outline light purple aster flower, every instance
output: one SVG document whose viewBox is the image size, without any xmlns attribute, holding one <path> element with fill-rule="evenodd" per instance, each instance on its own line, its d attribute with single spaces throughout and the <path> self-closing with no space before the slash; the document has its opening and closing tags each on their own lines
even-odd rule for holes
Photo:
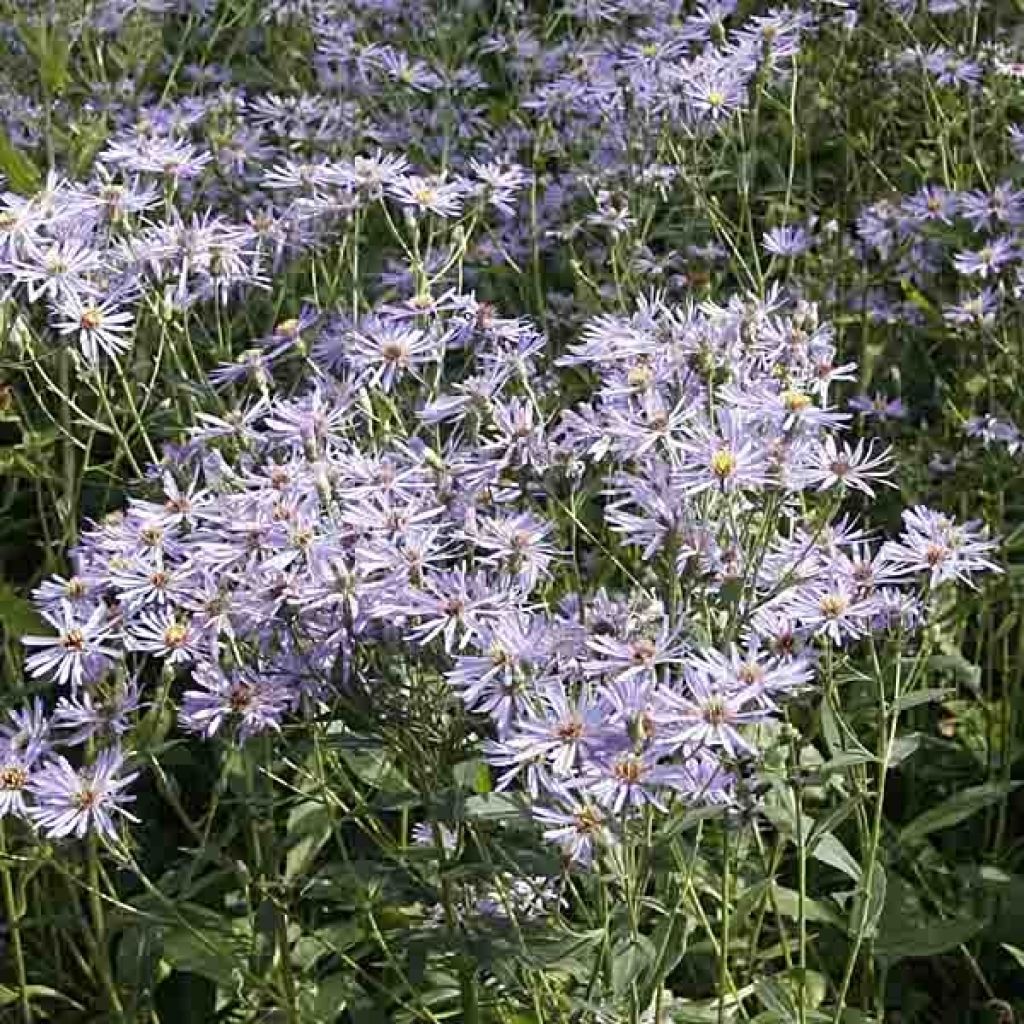
<svg viewBox="0 0 1024 1024">
<path fill-rule="evenodd" d="M 249 671 L 240 671 L 228 674 L 209 664 L 201 664 L 194 667 L 192 679 L 195 685 L 184 693 L 181 706 L 180 721 L 185 728 L 209 738 L 231 724 L 236 726 L 239 739 L 243 741 L 253 736 L 270 731 L 279 731 L 282 718 L 294 704 L 294 697 L 282 686 L 274 683 L 271 678 Z"/>
<path fill-rule="evenodd" d="M 755 747 L 737 730 L 739 726 L 763 721 L 770 717 L 772 706 L 760 681 L 736 687 L 732 674 L 724 671 L 720 663 L 695 661 L 685 666 L 678 689 L 661 688 L 654 717 L 658 727 L 658 745 L 667 750 L 683 750 L 688 756 L 704 749 L 723 750 L 732 758 L 752 753 Z"/>
<path fill-rule="evenodd" d="M 133 329 L 134 317 L 132 313 L 119 307 L 111 301 L 95 300 L 72 291 L 58 297 L 54 310 L 54 322 L 57 332 L 63 336 L 76 335 L 79 347 L 88 362 L 95 365 L 100 361 L 101 354 L 113 359 L 130 349 L 129 335 Z"/>
<path fill-rule="evenodd" d="M 26 658 L 26 669 L 33 678 L 46 677 L 52 678 L 60 685 L 75 691 L 85 682 L 95 680 L 119 653 L 111 644 L 114 638 L 106 607 L 100 603 L 86 618 L 68 602 L 63 602 L 57 609 L 41 610 L 41 614 L 59 632 L 56 637 L 27 636 L 21 639 L 23 644 L 37 649 Z"/>
<path fill-rule="evenodd" d="M 1003 572 L 989 556 L 998 546 L 996 541 L 988 537 L 981 525 L 976 521 L 959 524 L 942 513 L 919 505 L 903 512 L 904 530 L 898 541 L 889 541 L 882 548 L 893 567 L 909 575 L 927 572 L 932 586 L 951 581 L 959 581 L 973 586 L 973 574 L 983 572 Z"/>
<path fill-rule="evenodd" d="M 1022 445 L 1022 437 L 1019 429 L 1012 421 L 1004 420 L 990 414 L 988 415 L 971 417 L 964 424 L 964 433 L 969 437 L 980 439 L 986 448 L 994 443 L 1005 445 L 1011 455 L 1016 453 Z"/>
<path fill-rule="evenodd" d="M 1001 297 L 994 287 L 986 287 L 976 294 L 964 297 L 958 303 L 945 305 L 943 313 L 944 321 L 954 326 L 985 327 L 992 326 L 995 322 L 1001 306 Z"/>
<path fill-rule="evenodd" d="M 115 820 L 119 815 L 135 822 L 139 820 L 124 807 L 135 798 L 124 791 L 139 773 L 125 773 L 124 757 L 119 749 L 112 747 L 99 752 L 93 764 L 76 771 L 64 757 L 59 756 L 45 764 L 30 781 L 30 790 L 35 802 L 29 810 L 32 819 L 50 838 L 83 837 L 90 831 L 104 838 L 115 839 L 117 832 Z"/>
<path fill-rule="evenodd" d="M 46 747 L 50 732 L 51 722 L 47 716 L 41 698 L 35 697 L 31 704 L 23 708 L 10 710 L 7 716 L 10 724 L 0 724 L 0 747 L 6 744 L 7 750 L 20 751 L 32 748 L 38 750 Z"/>
<path fill-rule="evenodd" d="M 583 867 L 590 867 L 597 848 L 608 845 L 611 837 L 604 810 L 593 803 L 565 794 L 558 804 L 536 806 L 533 810 L 534 816 L 543 827 L 543 835 L 546 840 L 560 847 L 564 858 Z"/>
<path fill-rule="evenodd" d="M 581 758 L 599 749 L 606 733 L 604 713 L 583 694 L 573 700 L 568 697 L 561 682 L 550 682 L 540 688 L 538 706 L 525 712 L 516 724 L 515 732 L 505 741 L 514 746 L 518 755 L 525 760 L 540 758 L 550 763 L 552 773 L 557 779 L 569 776 Z"/>
<path fill-rule="evenodd" d="M 534 588 L 541 578 L 550 576 L 549 567 L 557 552 L 555 547 L 546 540 L 552 529 L 552 524 L 540 520 L 528 513 L 521 513 L 507 518 L 483 520 L 475 540 L 476 544 L 485 554 L 482 560 L 483 564 L 496 566 L 506 572 L 528 592 Z"/>
<path fill-rule="evenodd" d="M 790 225 L 772 228 L 763 235 L 762 245 L 766 252 L 781 257 L 793 257 L 801 255 L 810 249 L 813 243 L 813 239 L 808 229 L 800 225 Z"/>
<path fill-rule="evenodd" d="M 170 606 L 150 611 L 144 611 L 130 623 L 125 640 L 126 646 L 129 650 L 146 652 L 166 660 L 170 664 L 186 664 L 201 654 L 202 633 L 192 625 L 191 620 L 178 614 Z"/>
<path fill-rule="evenodd" d="M 1016 241 L 1006 236 L 1001 236 L 991 240 L 978 250 L 963 251 L 956 254 L 953 260 L 954 267 L 960 273 L 966 276 L 976 276 L 983 280 L 996 275 L 1005 267 L 1019 258 L 1020 251 Z"/>
<path fill-rule="evenodd" d="M 61 736 L 61 743 L 67 746 L 76 746 L 98 738 L 108 741 L 112 739 L 119 740 L 131 727 L 130 716 L 140 708 L 140 686 L 136 679 L 108 694 L 93 693 L 87 690 L 72 698 L 60 697 L 54 711 L 52 723 L 54 728 L 66 734 Z"/>
<path fill-rule="evenodd" d="M 893 487 L 897 486 L 890 478 L 894 471 L 891 450 L 886 448 L 876 451 L 873 443 L 859 438 L 854 446 L 849 442 L 840 442 L 828 434 L 819 444 L 814 445 L 812 459 L 804 471 L 807 482 L 819 490 L 825 490 L 838 486 L 846 490 L 857 490 L 870 497 L 875 497 L 871 483 L 878 483 Z"/>
<path fill-rule="evenodd" d="M 890 419 L 902 419 L 906 417 L 906 410 L 904 404 L 900 398 L 891 398 L 876 392 L 872 395 L 856 395 L 848 401 L 848 407 L 870 419 L 874 418 L 884 422 Z"/>
<path fill-rule="evenodd" d="M 0 740 L 0 820 L 10 814 L 22 818 L 28 818 L 30 805 L 26 801 L 26 796 L 30 794 L 30 786 L 38 770 L 38 762 L 45 748 L 41 744 L 34 742 L 18 747 L 13 746 L 5 740 Z"/>
<path fill-rule="evenodd" d="M 640 753 L 627 749 L 622 751 L 599 754 L 586 764 L 584 771 L 585 792 L 614 816 L 649 804 L 664 813 L 666 809 L 663 790 L 679 788 L 680 772 L 678 766 L 662 763 L 653 750 Z"/>
</svg>

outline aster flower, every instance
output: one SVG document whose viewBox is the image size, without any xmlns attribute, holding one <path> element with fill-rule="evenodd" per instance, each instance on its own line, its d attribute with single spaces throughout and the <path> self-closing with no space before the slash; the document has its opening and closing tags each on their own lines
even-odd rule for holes
<svg viewBox="0 0 1024 1024">
<path fill-rule="evenodd" d="M 92 301 L 73 292 L 67 292 L 59 297 L 54 312 L 55 326 L 58 333 L 65 336 L 76 335 L 79 347 L 88 362 L 95 364 L 99 361 L 101 353 L 112 359 L 128 350 L 131 342 L 124 336 L 133 330 L 134 319 L 132 314 L 108 301 Z"/>
<path fill-rule="evenodd" d="M 459 655 L 453 668 L 445 676 L 469 709 L 492 715 L 500 735 L 506 735 L 527 706 L 526 682 L 534 677 L 547 658 L 547 637 L 542 623 L 524 615 L 506 613 L 485 628 L 477 644 L 478 649 L 486 653 Z"/>
<path fill-rule="evenodd" d="M 758 686 L 767 698 L 766 707 L 771 711 L 773 698 L 790 695 L 805 688 L 813 681 L 814 675 L 811 663 L 807 658 L 798 656 L 780 659 L 767 644 L 757 637 L 749 641 L 745 650 L 734 645 L 725 653 L 714 650 L 702 650 L 697 656 L 695 662 L 725 693 L 736 693 Z M 752 695 L 757 698 L 756 689 Z"/>
<path fill-rule="evenodd" d="M 954 267 L 960 274 L 978 277 L 983 280 L 996 275 L 1009 264 L 1019 258 L 1019 250 L 1016 241 L 1004 235 L 992 240 L 978 250 L 967 250 L 957 253 L 953 260 Z"/>
<path fill-rule="evenodd" d="M 583 867 L 590 867 L 597 849 L 610 843 L 611 835 L 604 810 L 592 802 L 588 802 L 567 794 L 555 805 L 541 805 L 533 808 L 533 815 L 543 828 L 544 839 L 558 846 L 566 859 Z"/>
<path fill-rule="evenodd" d="M 458 847 L 458 833 L 456 829 L 443 823 L 417 822 L 411 830 L 411 837 L 414 845 L 421 847 L 434 847 L 436 843 L 435 828 L 440 838 L 441 847 L 448 853 L 454 853 Z"/>
<path fill-rule="evenodd" d="M 57 611 L 62 604 L 66 603 L 79 610 L 84 609 L 92 610 L 96 605 L 96 595 L 93 583 L 77 573 L 67 578 L 55 573 L 32 591 L 33 600 L 39 608 L 49 611 Z"/>
<path fill-rule="evenodd" d="M 470 168 L 479 182 L 478 190 L 481 199 L 499 212 L 507 216 L 512 216 L 514 212 L 513 199 L 529 180 L 524 169 L 516 165 L 508 166 L 498 162 L 482 163 L 471 159 Z"/>
<path fill-rule="evenodd" d="M 653 451 L 662 452 L 673 452 L 682 446 L 693 411 L 684 400 L 669 409 L 654 392 L 649 392 L 644 395 L 639 408 L 611 409 L 606 428 L 607 433 L 611 435 L 613 451 L 624 457 L 639 457 Z"/>
<path fill-rule="evenodd" d="M 679 750 L 691 754 L 703 749 L 724 750 L 731 758 L 753 753 L 755 748 L 738 730 L 739 726 L 761 722 L 769 718 L 773 707 L 762 684 L 762 680 L 737 687 L 731 673 L 723 670 L 721 662 L 700 660 L 686 664 L 679 689 L 665 688 L 659 691 L 654 719 L 659 728 L 658 745 L 666 749 Z"/>
<path fill-rule="evenodd" d="M 787 596 L 782 603 L 788 614 L 815 635 L 827 638 L 836 645 L 861 638 L 869 632 L 871 618 L 878 610 L 877 599 L 872 595 L 865 595 L 854 582 L 837 574 L 835 578 L 819 578 L 803 585 Z"/>
<path fill-rule="evenodd" d="M 902 419 L 906 417 L 906 409 L 900 398 L 891 399 L 877 392 L 873 395 L 861 395 L 855 396 L 849 400 L 848 407 L 868 418 L 876 418 L 883 422 L 890 419 Z"/>
<path fill-rule="evenodd" d="M 814 446 L 812 460 L 805 472 L 808 483 L 823 491 L 835 486 L 859 491 L 874 498 L 873 482 L 893 487 L 898 486 L 889 479 L 894 471 L 890 449 L 884 448 L 876 452 L 873 443 L 859 439 L 855 446 L 847 442 L 838 443 L 833 436 L 827 436 L 819 443 Z"/>
<path fill-rule="evenodd" d="M 33 743 L 20 747 L 15 747 L 0 739 L 0 820 L 10 815 L 21 818 L 28 818 L 30 811 L 30 804 L 26 802 L 26 797 L 30 795 L 30 787 L 38 770 L 38 762 L 43 749 L 39 743 Z"/>
<path fill-rule="evenodd" d="M 697 423 L 690 430 L 693 439 L 684 443 L 682 463 L 674 470 L 673 482 L 686 494 L 691 496 L 710 489 L 726 492 L 763 489 L 771 480 L 770 465 L 765 448 L 752 431 L 748 431 L 742 416 L 725 409 L 718 416 L 717 430 Z"/>
<path fill-rule="evenodd" d="M 729 117 L 747 102 L 747 83 L 736 67 L 719 60 L 704 59 L 686 68 L 680 75 L 680 85 L 689 104 L 698 119 L 706 119 L 714 123 Z"/>
<path fill-rule="evenodd" d="M 527 512 L 506 518 L 483 520 L 474 539 L 477 546 L 484 552 L 483 563 L 499 567 L 519 583 L 527 593 L 531 591 L 542 578 L 550 575 L 549 567 L 557 551 L 547 540 L 552 525 L 540 521 Z"/>
<path fill-rule="evenodd" d="M 762 241 L 763 248 L 770 254 L 782 257 L 793 257 L 801 255 L 809 250 L 814 242 L 807 228 L 799 225 L 789 225 L 773 228 L 766 232 Z"/>
<path fill-rule="evenodd" d="M 442 218 L 453 218 L 458 216 L 461 210 L 466 190 L 465 184 L 459 181 L 446 181 L 442 179 L 421 177 L 416 175 L 403 175 L 395 178 L 386 185 L 386 193 L 410 211 L 419 214 L 430 213 Z"/>
<path fill-rule="evenodd" d="M 103 267 L 101 255 L 81 240 L 70 238 L 62 241 L 44 242 L 27 247 L 21 257 L 7 268 L 15 283 L 24 284 L 30 303 L 43 297 L 57 304 L 75 295 L 88 295 L 93 289 L 89 279 Z"/>
<path fill-rule="evenodd" d="M 250 671 L 241 670 L 228 674 L 209 664 L 200 663 L 192 671 L 193 687 L 186 690 L 183 696 L 179 718 L 184 728 L 208 738 L 233 725 L 240 741 L 270 731 L 279 731 L 283 716 L 294 706 L 295 698 L 269 679 Z"/>
<path fill-rule="evenodd" d="M 996 321 L 1001 305 L 1001 296 L 993 287 L 987 287 L 975 294 L 964 297 L 957 303 L 947 304 L 943 310 L 943 319 L 949 324 L 962 327 L 967 326 L 976 328 L 992 326 Z"/>
<path fill-rule="evenodd" d="M 980 439 L 986 448 L 994 443 L 1003 444 L 1011 455 L 1015 454 L 1022 446 L 1022 437 L 1018 427 L 1014 423 L 989 414 L 990 415 L 970 417 L 966 420 L 963 427 L 965 435 L 969 437 Z"/>
<path fill-rule="evenodd" d="M 663 626 L 661 632 L 655 637 L 640 635 L 624 640 L 611 636 L 599 635 L 588 638 L 587 647 L 593 656 L 584 661 L 582 667 L 586 673 L 605 675 L 621 680 L 639 679 L 650 679 L 660 666 L 679 662 L 687 648 L 685 642 L 668 630 L 667 626 Z"/>
<path fill-rule="evenodd" d="M 389 392 L 404 375 L 415 372 L 417 367 L 436 360 L 439 354 L 438 340 L 425 330 L 391 321 L 368 320 L 362 323 L 350 336 L 349 356 L 357 368 L 362 371 L 366 382 Z"/>
<path fill-rule="evenodd" d="M 181 616 L 168 606 L 157 610 L 141 612 L 130 624 L 126 632 L 125 642 L 127 649 L 149 653 L 166 660 L 171 666 L 189 663 L 200 655 L 201 635 L 188 618 Z"/>
<path fill-rule="evenodd" d="M 46 748 L 50 734 L 51 724 L 40 698 L 36 697 L 31 704 L 19 709 L 12 709 L 7 712 L 8 723 L 0 724 L 0 747 L 15 752 L 31 750 L 39 751 Z"/>
<path fill-rule="evenodd" d="M 465 648 L 473 636 L 481 634 L 487 621 L 497 613 L 502 603 L 500 596 L 490 592 L 490 582 L 481 575 L 469 575 L 463 567 L 454 570 L 428 574 L 423 583 L 423 589 L 412 590 L 403 595 L 401 603 L 390 604 L 386 598 L 378 607 L 378 613 L 405 614 L 416 621 L 408 626 L 408 637 L 422 644 L 427 644 L 440 636 L 446 653 Z"/>
<path fill-rule="evenodd" d="M 41 614 L 58 632 L 57 637 L 24 636 L 21 643 L 36 649 L 26 659 L 25 666 L 32 678 L 51 677 L 61 686 L 68 687 L 74 692 L 85 682 L 95 680 L 117 656 L 117 650 L 112 645 L 114 635 L 105 606 L 101 604 L 86 615 L 67 602 L 62 602 L 57 608 L 49 610 L 41 609 Z"/>
<path fill-rule="evenodd" d="M 585 793 L 612 815 L 620 815 L 626 811 L 650 805 L 665 814 L 667 810 L 664 801 L 666 791 L 679 787 L 680 771 L 678 766 L 662 763 L 654 752 L 635 753 L 631 750 L 599 754 L 587 763 L 584 770 Z"/>
<path fill-rule="evenodd" d="M 103 694 L 84 690 L 78 695 L 70 698 L 62 697 L 58 700 L 52 719 L 53 728 L 62 733 L 61 743 L 67 746 L 77 746 L 96 739 L 119 741 L 131 726 L 131 717 L 140 707 L 140 687 L 137 679 Z"/>
<path fill-rule="evenodd" d="M 882 549 L 892 566 L 907 574 L 927 573 L 932 586 L 951 581 L 959 581 L 973 587 L 973 575 L 982 572 L 1002 572 L 989 556 L 999 545 L 987 536 L 980 523 L 975 521 L 959 524 L 940 512 L 919 505 L 903 512 L 904 530 L 898 541 L 888 541 Z"/>
<path fill-rule="evenodd" d="M 124 757 L 119 749 L 111 747 L 100 752 L 93 764 L 76 771 L 64 757 L 59 756 L 46 763 L 31 779 L 30 790 L 35 802 L 29 810 L 30 817 L 48 837 L 58 839 L 73 835 L 81 838 L 91 831 L 106 839 L 115 839 L 117 835 L 116 818 L 123 817 L 137 823 L 139 819 L 126 810 L 125 805 L 135 798 L 124 791 L 137 777 L 138 773 L 125 773 Z"/>
<path fill-rule="evenodd" d="M 921 222 L 938 221 L 945 224 L 950 224 L 959 207 L 959 201 L 957 193 L 943 187 L 934 185 L 926 185 L 912 196 L 904 200 L 902 205 L 905 212 L 915 220 Z"/>
<path fill-rule="evenodd" d="M 550 764 L 551 771 L 556 779 L 568 776 L 581 760 L 599 748 L 605 731 L 603 711 L 581 694 L 576 700 L 569 699 L 561 682 L 553 681 L 538 687 L 538 705 L 529 709 L 517 720 L 514 733 L 505 740 L 506 746 L 514 748 L 516 759 L 526 761 L 541 759 Z"/>
</svg>

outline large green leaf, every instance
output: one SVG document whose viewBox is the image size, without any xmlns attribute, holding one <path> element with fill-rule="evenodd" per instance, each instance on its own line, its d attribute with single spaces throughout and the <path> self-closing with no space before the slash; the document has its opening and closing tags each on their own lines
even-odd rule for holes
<svg viewBox="0 0 1024 1024">
<path fill-rule="evenodd" d="M 330 812 L 324 803 L 310 800 L 300 802 L 290 810 L 287 825 L 287 831 L 289 846 L 286 856 L 285 879 L 291 881 L 306 875 L 312 867 L 317 855 L 330 837 L 331 829 Z"/>
<path fill-rule="evenodd" d="M 833 834 L 825 834 L 818 840 L 814 844 L 810 851 L 812 857 L 844 873 L 859 885 L 862 879 L 862 872 L 861 867 L 839 839 Z"/>
<path fill-rule="evenodd" d="M 26 993 L 30 1002 L 35 1002 L 39 1000 L 54 1000 L 71 1006 L 77 1010 L 85 1012 L 84 1007 L 63 993 L 44 985 L 31 984 L 26 986 Z M 17 988 L 0 984 L 0 1008 L 16 1005 L 21 1000 L 21 991 Z"/>
<path fill-rule="evenodd" d="M 6 583 L 0 580 L 0 625 L 10 639 L 19 639 L 26 634 L 46 634 L 50 631 L 35 610 L 31 602 L 17 594 L 15 590 Z"/>
<path fill-rule="evenodd" d="M 41 182 L 40 173 L 31 160 L 14 145 L 4 130 L 0 127 L 0 169 L 6 177 L 11 189 L 24 195 L 31 195 L 39 190 Z"/>
<path fill-rule="evenodd" d="M 943 830 L 958 824 L 982 809 L 998 802 L 1021 784 L 994 782 L 971 787 L 955 794 L 936 806 L 924 812 L 903 828 L 900 834 L 901 843 L 919 842 L 931 833 Z"/>
<path fill-rule="evenodd" d="M 938 956 L 973 938 L 987 923 L 965 915 L 949 918 L 940 918 L 926 912 L 912 883 L 892 874 L 888 881 L 885 906 L 879 922 L 874 948 L 876 955 L 892 959 Z"/>
</svg>

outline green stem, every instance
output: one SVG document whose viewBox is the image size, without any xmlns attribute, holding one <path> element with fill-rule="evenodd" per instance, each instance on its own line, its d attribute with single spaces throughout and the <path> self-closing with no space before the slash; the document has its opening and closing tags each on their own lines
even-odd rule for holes
<svg viewBox="0 0 1024 1024">
<path fill-rule="evenodd" d="M 730 985 L 730 976 L 728 967 L 730 920 L 729 902 L 730 894 L 730 859 L 731 855 L 729 827 L 727 823 L 723 829 L 723 860 L 721 894 L 722 934 L 719 956 L 718 984 L 719 988 L 717 1016 L 718 1024 L 725 1024 L 725 1002 L 726 992 Z"/>
<path fill-rule="evenodd" d="M 87 874 L 90 910 L 95 948 L 95 967 L 111 1010 L 119 1020 L 124 1020 L 124 1009 L 117 991 L 109 959 L 109 944 L 101 888 L 98 838 L 95 832 L 90 832 L 87 844 Z"/>
<path fill-rule="evenodd" d="M 24 954 L 21 938 L 20 919 L 22 915 L 15 899 L 15 893 L 7 858 L 6 821 L 0 817 L 0 878 L 2 886 L 5 915 L 9 923 L 9 930 L 18 986 L 18 998 L 23 1024 L 32 1024 L 33 1016 L 29 996 Z"/>
<path fill-rule="evenodd" d="M 452 885 L 447 871 L 448 857 L 440 827 L 435 822 L 433 829 L 435 846 L 440 859 L 442 876 L 441 881 L 442 902 L 450 943 L 455 947 L 458 931 L 458 918 Z M 472 966 L 461 951 L 458 954 L 458 972 L 463 1024 L 480 1024 L 479 1004 L 476 979 Z"/>
<path fill-rule="evenodd" d="M 897 733 L 898 713 L 894 712 L 885 729 L 886 708 L 884 677 L 872 643 L 872 652 L 879 692 L 879 712 L 882 725 L 879 736 L 879 773 L 876 799 L 863 876 L 863 894 L 854 943 L 849 953 L 838 995 L 834 1017 L 834 1024 L 839 1024 L 845 1007 L 845 1002 L 856 966 L 861 948 L 869 930 L 871 905 L 882 830 L 884 800 L 887 776 Z M 902 661 L 899 654 L 895 660 L 895 684 L 893 704 L 900 698 Z"/>
<path fill-rule="evenodd" d="M 806 845 L 803 831 L 802 812 L 802 789 L 799 781 L 794 785 L 795 807 L 795 837 L 797 846 L 798 868 L 798 927 L 799 935 L 798 958 L 799 973 L 798 988 L 798 1024 L 806 1024 L 806 1001 L 807 935 L 806 900 L 807 868 Z M 799 753 L 794 743 L 793 756 L 795 774 L 800 772 Z"/>
</svg>

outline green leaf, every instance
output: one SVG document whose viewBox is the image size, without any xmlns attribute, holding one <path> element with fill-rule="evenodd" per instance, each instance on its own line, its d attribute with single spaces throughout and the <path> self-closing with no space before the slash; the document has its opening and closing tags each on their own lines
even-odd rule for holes
<svg viewBox="0 0 1024 1024">
<path fill-rule="evenodd" d="M 649 939 L 641 934 L 633 938 L 625 938 L 613 948 L 612 973 L 612 983 L 614 992 L 620 996 L 625 996 L 633 982 L 637 980 L 643 971 L 653 964 L 657 958 L 657 952 Z"/>
<path fill-rule="evenodd" d="M 39 616 L 30 601 L 20 596 L 6 583 L 0 580 L 0 624 L 8 638 L 17 639 L 29 634 L 46 634 L 51 631 Z"/>
<path fill-rule="evenodd" d="M 308 1005 L 308 1015 L 310 1019 L 325 1024 L 330 1024 L 342 1013 L 357 990 L 351 977 L 344 974 L 334 974 L 316 982 L 312 992 L 305 990 L 300 997 L 300 1003 L 304 1006 Z"/>
<path fill-rule="evenodd" d="M 531 940 L 527 948 L 528 959 L 534 966 L 548 971 L 561 970 L 583 982 L 587 981 L 593 968 L 593 959 L 596 954 L 596 948 L 604 940 L 605 934 L 604 929 L 595 929 L 587 932 L 577 933 L 566 931 L 550 936 L 539 936 Z"/>
<path fill-rule="evenodd" d="M 1024 970 L 1024 950 L 1008 943 L 1002 943 L 1001 945 L 1016 961 L 1019 966 Z"/>
<path fill-rule="evenodd" d="M 814 844 L 810 851 L 812 857 L 844 873 L 855 882 L 860 884 L 862 880 L 862 871 L 857 862 L 837 837 L 833 834 L 825 834 L 818 840 Z"/>
<path fill-rule="evenodd" d="M 172 929 L 164 933 L 163 940 L 163 959 L 175 969 L 200 975 L 222 986 L 234 987 L 237 980 L 236 969 L 245 966 L 244 956 L 214 941 L 207 935 L 200 935 L 185 929 Z"/>
<path fill-rule="evenodd" d="M 31 984 L 26 986 L 26 990 L 30 1003 L 42 999 L 52 999 L 66 1004 L 84 1013 L 85 1008 L 71 998 L 56 990 L 42 985 Z M 21 998 L 20 989 L 0 984 L 0 1007 L 15 1005 Z"/>
<path fill-rule="evenodd" d="M 885 909 L 879 922 L 874 948 L 877 955 L 891 959 L 938 956 L 972 939 L 987 923 L 967 916 L 945 919 L 926 913 L 916 890 L 908 881 L 894 874 L 888 880 Z"/>
<path fill-rule="evenodd" d="M 781 971 L 770 977 L 760 979 L 756 984 L 756 994 L 769 1011 L 778 1019 L 796 1021 L 800 1015 L 798 1011 L 802 1001 L 804 1009 L 816 1010 L 824 1000 L 827 989 L 827 982 L 825 976 L 815 971 L 793 968 L 786 971 Z"/>
<path fill-rule="evenodd" d="M 514 819 L 522 819 L 526 816 L 521 804 L 513 797 L 504 793 L 477 794 L 465 800 L 465 816 L 470 819 L 481 820 L 502 821 Z"/>
<path fill-rule="evenodd" d="M 957 694 L 955 688 L 927 688 L 903 695 L 893 702 L 892 711 L 897 714 L 914 707 L 931 702 L 939 702 Z"/>
<path fill-rule="evenodd" d="M 328 809 L 323 803 L 316 801 L 303 801 L 292 808 L 288 816 L 287 831 L 290 844 L 286 855 L 285 880 L 292 881 L 308 873 L 320 851 L 331 835 L 331 824 Z"/>
<path fill-rule="evenodd" d="M 890 767 L 898 765 L 909 758 L 920 748 L 923 738 L 921 733 L 916 732 L 900 736 L 895 739 L 890 749 Z"/>
<path fill-rule="evenodd" d="M 67 84 L 70 58 L 70 41 L 62 27 L 49 19 L 30 22 L 26 20 L 17 25 L 18 36 L 38 63 L 40 78 L 47 91 L 54 95 L 59 95 Z"/>
<path fill-rule="evenodd" d="M 979 689 L 981 678 L 981 671 L 980 667 L 970 662 L 954 645 L 944 644 L 945 653 L 932 655 L 928 659 L 928 667 L 935 671 L 948 673 L 958 682 L 963 683 L 975 692 Z"/>
<path fill-rule="evenodd" d="M 23 195 L 31 195 L 39 190 L 41 183 L 41 175 L 35 164 L 13 144 L 4 130 L 0 127 L 0 169 L 6 177 L 10 188 Z"/>
<path fill-rule="evenodd" d="M 395 762 L 394 754 L 382 748 L 373 747 L 364 749 L 342 749 L 341 756 L 347 766 L 357 778 L 367 786 L 389 793 L 409 793 L 413 791 L 407 780 L 403 776 Z"/>
<path fill-rule="evenodd" d="M 903 926 L 897 929 L 880 928 L 874 947 L 876 955 L 892 958 L 932 957 L 949 951 L 970 940 L 985 927 L 985 922 L 965 917 L 944 920 L 932 917 L 922 917 L 915 920 L 905 920 Z"/>
<path fill-rule="evenodd" d="M 804 917 L 808 921 L 827 923 L 839 928 L 844 928 L 844 923 L 840 915 L 829 906 L 806 896 L 803 902 Z M 800 905 L 799 894 L 794 890 L 783 887 L 773 883 L 771 889 L 774 895 L 774 900 L 780 914 L 793 920 L 799 920 Z"/>
<path fill-rule="evenodd" d="M 817 768 L 816 773 L 820 778 L 846 769 L 855 766 L 867 763 L 873 763 L 876 759 L 875 755 L 865 750 L 850 750 L 838 754 L 822 764 Z"/>
<path fill-rule="evenodd" d="M 931 833 L 949 828 L 965 820 L 980 810 L 1000 801 L 1010 792 L 1017 788 L 1021 783 L 1000 783 L 994 782 L 971 787 L 953 795 L 938 805 L 924 812 L 903 828 L 900 834 L 900 842 L 907 843 L 919 842 Z"/>
<path fill-rule="evenodd" d="M 453 772 L 454 780 L 459 787 L 472 791 L 477 794 L 486 794 L 491 792 L 492 787 L 488 765 L 481 759 L 471 759 L 455 765 Z"/>
<path fill-rule="evenodd" d="M 855 933 L 862 932 L 867 937 L 873 937 L 886 904 L 887 876 L 881 865 L 876 863 L 868 880 L 869 889 L 863 886 L 858 889 L 851 922 L 851 931 Z"/>
<path fill-rule="evenodd" d="M 177 970 L 198 974 L 222 986 L 235 987 L 238 979 L 237 970 L 246 968 L 252 937 L 246 934 L 247 924 L 241 920 L 233 921 L 210 909 L 196 904 L 184 903 L 177 908 L 180 922 L 163 929 L 162 959 Z"/>
<path fill-rule="evenodd" d="M 675 999 L 670 1007 L 671 1020 L 677 1024 L 716 1024 L 721 1021 L 723 1016 L 726 1021 L 732 1021 L 736 1016 L 743 1001 L 754 993 L 755 986 L 751 984 L 737 990 L 736 994 L 728 993 L 722 999 L 690 1000 L 679 998 Z"/>
</svg>

